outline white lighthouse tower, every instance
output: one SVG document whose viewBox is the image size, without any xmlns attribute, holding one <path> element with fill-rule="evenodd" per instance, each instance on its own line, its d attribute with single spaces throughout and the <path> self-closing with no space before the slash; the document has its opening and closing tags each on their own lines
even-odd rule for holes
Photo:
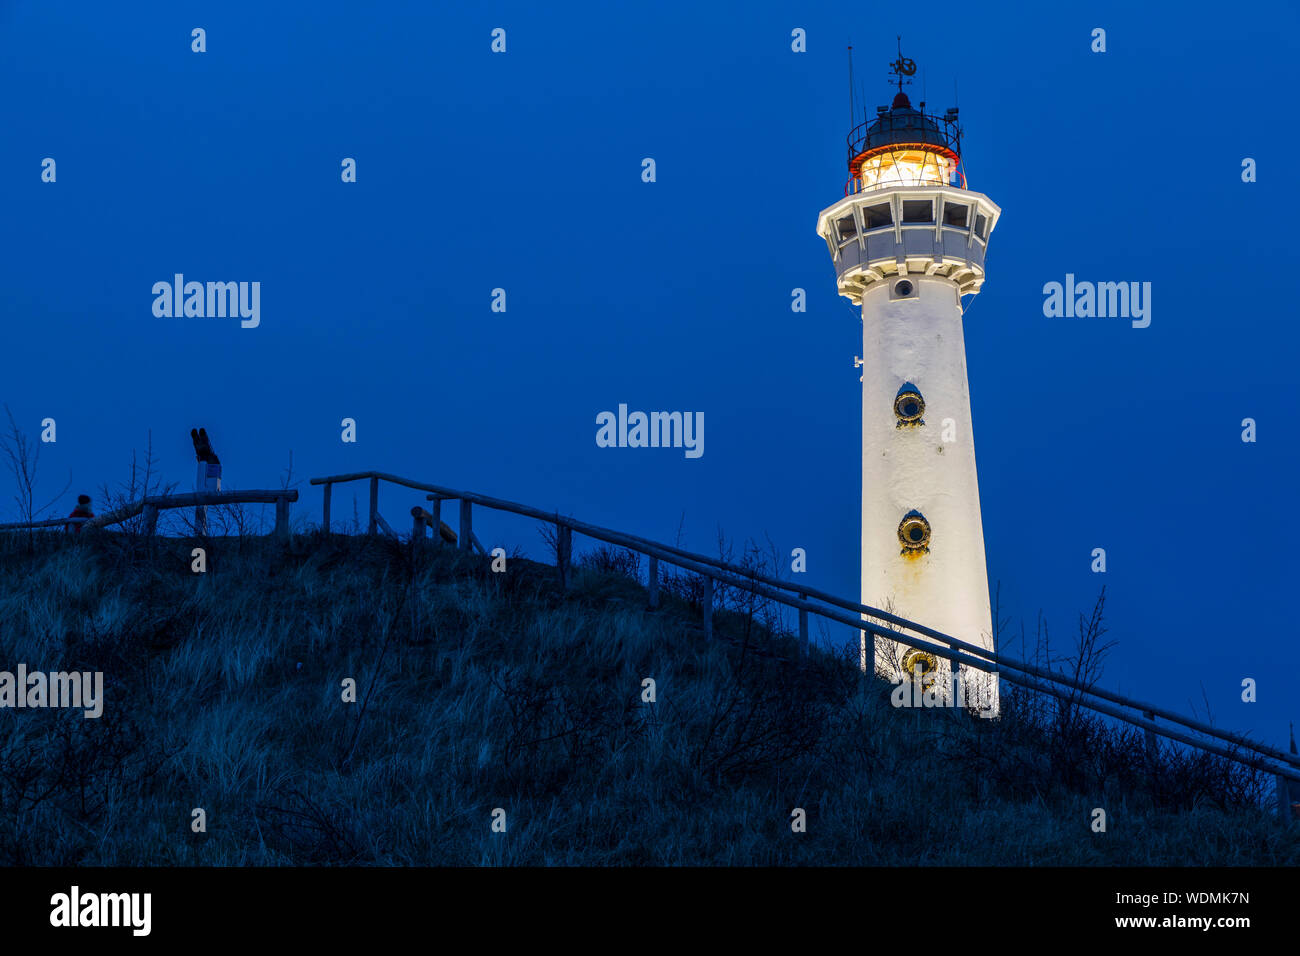
<svg viewBox="0 0 1300 956">
<path fill-rule="evenodd" d="M 864 604 L 886 610 L 972 644 L 992 649 L 993 637 L 963 333 L 963 296 L 977 294 L 983 281 L 987 242 L 1001 211 L 986 195 L 966 189 L 955 107 L 939 117 L 912 106 L 903 88 L 917 66 L 900 54 L 893 67 L 899 89 L 890 107 L 883 106 L 848 135 L 848 179 L 843 200 L 820 212 L 817 229 L 831 251 L 840 294 L 862 308 L 862 412 L 861 597 Z M 919 672 L 947 701 L 954 682 L 947 660 L 863 633 L 862 667 L 893 681 Z M 996 677 L 962 667 L 963 704 L 992 717 L 998 710 Z"/>
</svg>

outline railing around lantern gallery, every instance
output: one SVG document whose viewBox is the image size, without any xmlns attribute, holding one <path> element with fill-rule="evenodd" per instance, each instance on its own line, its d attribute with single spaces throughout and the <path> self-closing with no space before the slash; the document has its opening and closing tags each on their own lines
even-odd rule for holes
<svg viewBox="0 0 1300 956">
<path fill-rule="evenodd" d="M 652 608 L 660 606 L 660 561 L 696 574 L 703 580 L 702 621 L 706 636 L 712 636 L 715 584 L 721 584 L 761 596 L 798 611 L 799 649 L 806 655 L 809 645 L 809 614 L 949 660 L 955 673 L 966 666 L 1143 729 L 1147 754 L 1154 755 L 1157 735 L 1273 775 L 1277 785 L 1279 815 L 1289 822 L 1291 811 L 1288 783 L 1300 784 L 1300 757 L 1166 709 L 1115 693 L 1068 675 L 977 646 L 899 616 L 803 585 L 760 574 L 724 561 L 507 500 L 416 481 L 384 473 L 369 471 L 311 479 L 311 484 L 324 486 L 324 531 L 330 533 L 331 490 L 334 484 L 366 480 L 370 486 L 369 534 L 376 534 L 380 528 L 394 538 L 401 538 L 378 512 L 380 481 L 427 493 L 426 499 L 434 502 L 432 513 L 418 506 L 413 509 L 412 541 L 423 541 L 430 527 L 435 542 L 455 540 L 459 549 L 485 551 L 472 529 L 472 510 L 475 505 L 556 525 L 557 576 L 562 589 L 569 586 L 572 557 L 572 538 L 575 533 L 644 555 L 649 559 L 647 604 Z M 441 503 L 450 500 L 459 501 L 459 535 L 452 535 L 441 520 Z M 874 672 L 874 659 L 868 659 L 862 668 L 868 673 Z"/>
<path fill-rule="evenodd" d="M 846 135 L 847 156 L 851 159 L 871 151 L 890 146 L 915 146 L 941 150 L 960 156 L 962 134 L 955 109 L 942 116 L 917 110 L 894 114 L 887 110 L 866 118 Z"/>
<path fill-rule="evenodd" d="M 846 137 L 849 177 L 845 185 L 844 195 L 894 187 L 917 188 L 951 186 L 966 189 L 966 178 L 961 159 L 961 132 L 954 110 L 943 116 L 913 112 L 898 115 L 886 110 L 856 126 Z M 875 160 L 880 164 L 875 177 L 868 177 L 862 168 L 864 161 Z M 906 157 L 920 153 L 924 158 L 919 164 Z"/>
</svg>

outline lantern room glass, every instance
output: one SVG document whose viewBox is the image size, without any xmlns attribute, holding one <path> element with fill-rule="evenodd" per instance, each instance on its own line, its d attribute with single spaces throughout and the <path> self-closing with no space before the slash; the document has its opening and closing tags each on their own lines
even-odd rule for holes
<svg viewBox="0 0 1300 956">
<path fill-rule="evenodd" d="M 866 190 L 900 186 L 940 186 L 956 184 L 956 162 L 948 155 L 924 149 L 899 149 L 874 154 L 863 160 L 858 168 L 860 190 Z"/>
</svg>

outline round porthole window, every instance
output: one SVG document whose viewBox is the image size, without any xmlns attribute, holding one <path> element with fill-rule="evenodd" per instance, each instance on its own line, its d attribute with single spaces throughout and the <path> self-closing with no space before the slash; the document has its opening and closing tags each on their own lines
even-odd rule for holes
<svg viewBox="0 0 1300 956">
<path fill-rule="evenodd" d="M 925 409 L 925 402 L 916 386 L 908 381 L 899 389 L 894 404 L 894 411 L 897 419 L 896 427 L 917 427 L 925 424 L 923 416 Z"/>
<path fill-rule="evenodd" d="M 914 679 L 920 678 L 923 684 L 928 685 L 934 681 L 938 667 L 938 660 L 934 654 L 913 648 L 908 650 L 902 658 L 902 666 L 905 672 Z"/>
<path fill-rule="evenodd" d="M 920 512 L 913 510 L 906 514 L 900 523 L 897 534 L 902 547 L 902 554 L 929 552 L 928 546 L 931 536 L 931 527 L 928 521 Z"/>
<path fill-rule="evenodd" d="M 914 287 L 911 281 L 905 279 L 897 282 L 894 287 L 895 296 L 904 297 L 912 295 Z"/>
</svg>

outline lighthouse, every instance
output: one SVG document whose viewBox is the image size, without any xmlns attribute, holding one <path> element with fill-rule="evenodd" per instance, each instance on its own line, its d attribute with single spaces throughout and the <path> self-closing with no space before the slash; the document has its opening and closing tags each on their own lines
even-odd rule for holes
<svg viewBox="0 0 1300 956">
<path fill-rule="evenodd" d="M 917 65 L 900 54 L 891 67 L 898 88 L 890 106 L 880 106 L 848 135 L 848 176 L 843 199 L 820 212 L 816 226 L 831 254 L 840 294 L 862 309 L 862 428 L 861 603 L 888 611 L 974 645 L 994 648 L 964 338 L 963 297 L 977 295 L 984 280 L 987 245 L 1001 211 L 987 196 L 966 188 L 956 107 L 939 116 L 927 113 L 923 101 L 914 108 L 904 88 Z M 945 659 L 862 632 L 861 667 L 891 681 L 921 679 L 942 700 L 994 717 L 998 712 L 997 677 L 964 666 L 955 675 Z"/>
</svg>

